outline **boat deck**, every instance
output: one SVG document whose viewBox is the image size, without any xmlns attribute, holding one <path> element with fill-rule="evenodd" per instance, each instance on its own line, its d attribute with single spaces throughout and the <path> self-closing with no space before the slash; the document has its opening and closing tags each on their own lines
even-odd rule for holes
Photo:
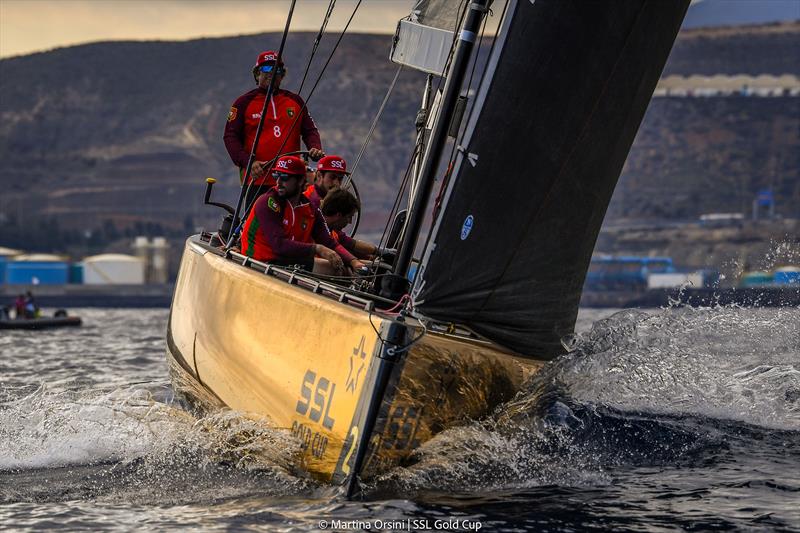
<svg viewBox="0 0 800 533">
<path fill-rule="evenodd" d="M 283 281 L 289 284 L 336 301 L 347 304 L 384 318 L 391 319 L 397 317 L 399 313 L 393 310 L 400 310 L 400 303 L 380 296 L 336 283 L 323 276 L 318 276 L 302 269 L 275 265 L 255 260 L 240 253 L 210 245 L 210 234 L 194 235 L 189 240 L 190 246 L 197 246 L 204 252 L 210 252 L 237 264 Z M 424 326 L 422 320 L 412 315 L 405 317 L 407 321 L 430 332 L 444 335 L 452 338 L 484 345 L 494 345 L 495 349 L 501 348 L 462 325 L 424 320 Z M 510 350 L 508 355 L 515 355 Z"/>
</svg>

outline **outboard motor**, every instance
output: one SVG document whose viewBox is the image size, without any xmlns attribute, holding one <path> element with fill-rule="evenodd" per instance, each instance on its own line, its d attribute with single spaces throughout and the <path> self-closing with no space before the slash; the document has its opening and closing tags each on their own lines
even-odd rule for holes
<svg viewBox="0 0 800 533">
<path fill-rule="evenodd" d="M 216 179 L 210 177 L 206 178 L 207 186 L 204 199 L 204 205 L 211 205 L 219 207 L 225 210 L 228 214 L 224 216 L 221 224 L 216 236 L 212 237 L 210 244 L 213 246 L 218 246 L 227 243 L 232 228 L 238 226 L 239 220 L 234 224 L 234 216 L 235 210 L 232 206 L 222 203 L 214 202 L 210 201 L 213 186 L 216 182 Z"/>
</svg>

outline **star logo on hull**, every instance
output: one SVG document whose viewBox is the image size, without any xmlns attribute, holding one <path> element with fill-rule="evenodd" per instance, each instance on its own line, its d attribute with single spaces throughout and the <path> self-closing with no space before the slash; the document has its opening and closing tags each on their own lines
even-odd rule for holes
<svg viewBox="0 0 800 533">
<path fill-rule="evenodd" d="M 362 335 L 359 344 L 353 350 L 349 362 L 350 367 L 348 376 L 346 380 L 346 390 L 354 394 L 357 387 L 359 378 L 361 373 L 365 368 L 366 352 L 364 349 L 365 340 L 365 336 Z"/>
</svg>

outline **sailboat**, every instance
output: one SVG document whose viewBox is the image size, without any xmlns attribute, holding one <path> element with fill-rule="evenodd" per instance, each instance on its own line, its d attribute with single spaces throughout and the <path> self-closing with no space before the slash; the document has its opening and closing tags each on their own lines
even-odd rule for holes
<svg viewBox="0 0 800 533">
<path fill-rule="evenodd" d="M 583 283 L 600 226 L 624 162 L 683 19 L 689 0 L 618 0 L 600 3 L 577 0 L 512 0 L 491 8 L 502 13 L 478 86 L 468 91 L 465 79 L 490 1 L 418 0 L 408 18 L 400 21 L 390 56 L 393 62 L 429 73 L 426 95 L 434 77 L 445 85 L 428 109 L 430 128 L 418 135 L 424 145 L 406 215 L 397 217 L 398 254 L 390 271 L 345 285 L 306 272 L 258 262 L 220 245 L 218 235 L 205 232 L 187 239 L 176 285 L 167 331 L 167 353 L 175 387 L 198 407 L 224 406 L 270 422 L 291 432 L 303 444 L 297 467 L 320 480 L 346 486 L 348 496 L 357 492 L 359 483 L 408 460 L 414 450 L 441 431 L 484 417 L 514 396 L 524 381 L 566 350 L 563 339 L 573 332 Z M 434 184 L 446 161 L 448 169 L 425 239 L 421 240 Z M 449 141 L 453 156 L 444 159 Z"/>
</svg>

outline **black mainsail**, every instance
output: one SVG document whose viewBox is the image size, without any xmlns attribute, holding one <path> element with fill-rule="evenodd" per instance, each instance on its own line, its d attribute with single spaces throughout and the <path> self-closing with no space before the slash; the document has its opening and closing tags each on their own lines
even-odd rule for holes
<svg viewBox="0 0 800 533">
<path fill-rule="evenodd" d="M 561 338 L 573 331 L 585 275 L 604 215 L 623 165 L 684 16 L 690 0 L 510 0 L 461 142 L 451 179 L 415 281 L 412 295 L 415 313 L 432 319 L 463 324 L 520 354 L 538 358 L 551 358 L 563 352 Z"/>
</svg>

